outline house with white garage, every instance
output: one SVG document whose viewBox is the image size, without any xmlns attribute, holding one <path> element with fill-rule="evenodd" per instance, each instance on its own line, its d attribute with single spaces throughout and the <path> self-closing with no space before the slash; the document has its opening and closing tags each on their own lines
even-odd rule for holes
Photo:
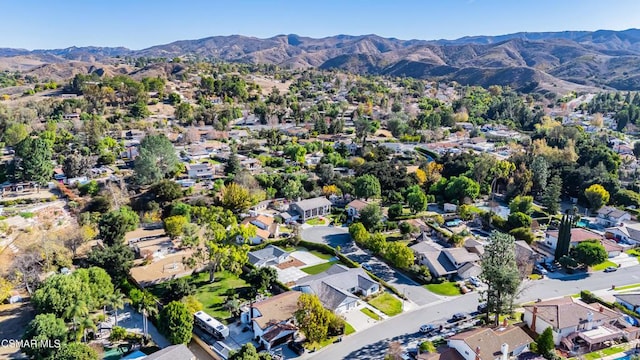
<svg viewBox="0 0 640 360">
<path fill-rule="evenodd" d="M 311 293 L 317 295 L 324 307 L 336 313 L 343 313 L 358 307 L 359 295 L 366 296 L 372 295 L 380 291 L 380 284 L 374 280 L 361 268 L 348 268 L 342 265 L 335 264 L 323 273 L 307 276 L 297 280 L 295 286 L 291 289 L 307 293 Z"/>
<path fill-rule="evenodd" d="M 247 225 L 255 227 L 256 235 L 250 239 L 249 239 L 252 244 L 259 244 L 271 238 L 278 236 L 278 224 L 275 222 L 273 217 L 260 214 L 256 216 L 251 216 L 244 219 L 241 223 L 243 225 Z"/>
<path fill-rule="evenodd" d="M 572 228 L 570 234 L 570 245 L 571 247 L 575 246 L 579 243 L 585 241 L 598 240 L 602 240 L 603 236 L 599 234 L 589 230 L 581 228 Z M 549 246 L 551 249 L 555 249 L 558 242 L 559 230 L 548 230 L 545 234 L 545 245 Z"/>
<path fill-rule="evenodd" d="M 359 214 L 362 209 L 368 205 L 370 204 L 364 200 L 356 199 L 346 204 L 345 209 L 350 219 L 355 219 L 359 218 Z"/>
<path fill-rule="evenodd" d="M 435 242 L 429 241 L 422 241 L 410 247 L 413 251 L 417 262 L 428 267 L 432 275 L 439 277 L 451 278 L 457 276 L 463 279 L 479 275 L 481 271 L 479 264 L 480 259 L 480 255 L 464 247 L 460 248 L 444 248 Z"/>
<path fill-rule="evenodd" d="M 621 242 L 631 244 L 640 244 L 640 222 L 625 222 L 616 226 L 605 228 L 605 237 L 615 240 L 617 242 Z"/>
</svg>

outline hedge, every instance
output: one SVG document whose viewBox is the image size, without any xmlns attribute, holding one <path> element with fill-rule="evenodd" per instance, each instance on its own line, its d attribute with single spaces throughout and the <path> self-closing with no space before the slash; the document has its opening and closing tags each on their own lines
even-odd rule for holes
<svg viewBox="0 0 640 360">
<path fill-rule="evenodd" d="M 637 319 L 640 315 L 628 309 L 622 305 L 616 302 L 610 303 L 595 295 L 591 292 L 587 290 L 580 291 L 580 298 L 584 301 L 588 303 L 596 302 L 600 304 L 609 308 L 615 308 L 619 310 L 625 314 Z"/>
</svg>

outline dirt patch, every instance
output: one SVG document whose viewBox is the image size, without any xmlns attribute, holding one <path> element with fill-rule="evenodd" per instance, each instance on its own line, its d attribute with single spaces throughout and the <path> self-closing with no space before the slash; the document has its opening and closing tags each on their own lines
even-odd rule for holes
<svg viewBox="0 0 640 360">
<path fill-rule="evenodd" d="M 262 88 L 262 93 L 266 95 L 271 93 L 274 86 L 279 90 L 281 94 L 287 93 L 292 82 L 291 81 L 287 81 L 283 83 L 282 81 L 267 77 L 259 76 L 250 76 L 248 80 L 257 84 Z"/>
<path fill-rule="evenodd" d="M 35 312 L 29 304 L 21 303 L 16 304 L 0 305 L 0 340 L 7 339 L 20 339 L 29 321 L 33 319 L 35 315 Z M 5 346 L 0 348 L 0 358 L 12 358 L 10 359 L 27 358 L 21 354 L 19 348 Z"/>
<path fill-rule="evenodd" d="M 277 268 L 281 270 L 282 270 L 293 267 L 301 267 L 306 265 L 305 263 L 295 258 L 291 258 L 289 261 L 276 265 Z"/>
</svg>

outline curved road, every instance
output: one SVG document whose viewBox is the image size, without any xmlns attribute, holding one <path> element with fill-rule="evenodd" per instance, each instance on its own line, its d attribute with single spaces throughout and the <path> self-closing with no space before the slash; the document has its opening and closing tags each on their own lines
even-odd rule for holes
<svg viewBox="0 0 640 360">
<path fill-rule="evenodd" d="M 399 341 L 405 345 L 410 342 L 422 338 L 418 330 L 420 325 L 439 321 L 450 318 L 455 312 L 471 312 L 476 309 L 478 302 L 478 296 L 475 292 L 469 294 L 444 300 L 440 300 L 394 317 L 374 326 L 344 338 L 342 342 L 331 345 L 315 353 L 304 355 L 304 358 L 321 359 L 383 359 L 390 341 Z M 547 279 L 535 281 L 525 281 L 522 291 L 518 299 L 519 303 L 529 302 L 539 298 L 543 299 L 569 295 L 577 293 L 581 290 L 592 290 L 609 289 L 613 285 L 619 286 L 640 283 L 640 266 L 634 266 L 620 269 L 612 273 L 604 273 L 582 274 L 560 279 Z"/>
</svg>

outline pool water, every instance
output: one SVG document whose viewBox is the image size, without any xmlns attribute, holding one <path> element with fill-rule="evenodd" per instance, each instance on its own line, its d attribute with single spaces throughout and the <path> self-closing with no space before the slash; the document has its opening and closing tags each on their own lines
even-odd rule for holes
<svg viewBox="0 0 640 360">
<path fill-rule="evenodd" d="M 590 223 L 588 220 L 585 220 L 581 219 L 575 224 L 579 227 L 588 227 Z"/>
</svg>

